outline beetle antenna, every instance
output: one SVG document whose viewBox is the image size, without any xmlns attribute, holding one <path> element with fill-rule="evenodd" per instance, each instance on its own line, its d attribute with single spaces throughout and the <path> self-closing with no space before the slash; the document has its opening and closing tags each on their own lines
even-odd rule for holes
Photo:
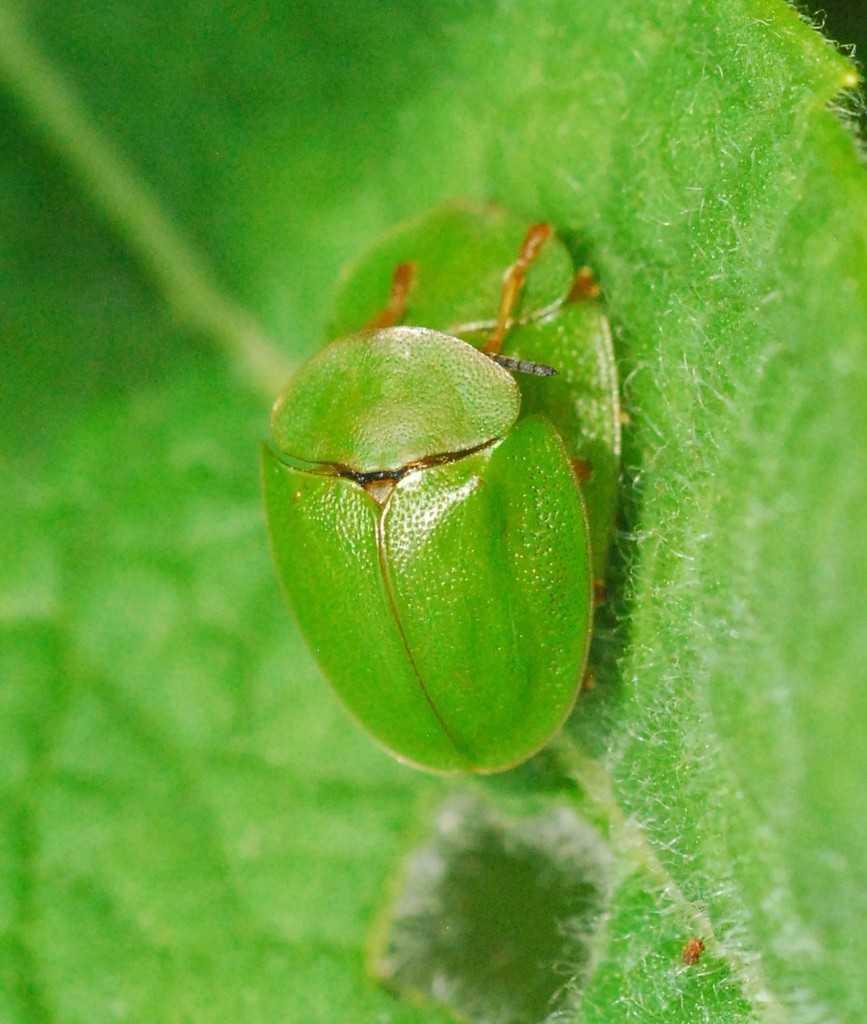
<svg viewBox="0 0 867 1024">
<path fill-rule="evenodd" d="M 507 268 L 503 278 L 503 285 L 496 326 L 483 349 L 489 354 L 498 354 L 501 350 L 512 312 L 524 283 L 527 271 L 532 263 L 537 258 L 542 247 L 552 233 L 552 225 L 545 223 L 537 223 L 530 227 L 520 247 L 517 260 Z"/>
<path fill-rule="evenodd" d="M 546 364 L 518 359 L 498 353 L 487 353 L 494 361 L 510 371 L 544 377 L 559 375 L 559 370 Z"/>
<path fill-rule="evenodd" d="M 363 330 L 372 330 L 389 328 L 399 324 L 406 314 L 408 296 L 416 278 L 416 265 L 411 262 L 404 262 L 397 265 L 394 271 L 386 306 L 364 324 Z"/>
</svg>

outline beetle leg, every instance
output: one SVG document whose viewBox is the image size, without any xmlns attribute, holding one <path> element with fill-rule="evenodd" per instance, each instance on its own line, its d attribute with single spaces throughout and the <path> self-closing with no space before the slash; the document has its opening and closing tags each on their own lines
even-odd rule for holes
<svg viewBox="0 0 867 1024">
<path fill-rule="evenodd" d="M 364 324 L 363 330 L 371 330 L 388 328 L 399 324 L 406 314 L 408 295 L 413 285 L 416 273 L 416 265 L 411 262 L 405 262 L 398 265 L 394 271 L 388 299 L 385 307 Z"/>
<path fill-rule="evenodd" d="M 570 290 L 564 300 L 565 304 L 597 298 L 602 292 L 595 275 L 590 267 L 584 266 L 577 271 L 571 285 Z"/>
<path fill-rule="evenodd" d="M 540 252 L 543 245 L 553 232 L 550 224 L 538 222 L 530 227 L 519 250 L 517 260 L 507 268 L 503 278 L 503 285 L 496 326 L 485 344 L 484 351 L 490 354 L 498 354 L 501 350 L 506 331 L 510 325 L 510 317 L 524 283 L 527 271 Z"/>
<path fill-rule="evenodd" d="M 585 459 L 576 456 L 570 458 L 571 465 L 576 479 L 579 483 L 587 483 L 592 479 L 593 475 L 592 466 Z"/>
</svg>

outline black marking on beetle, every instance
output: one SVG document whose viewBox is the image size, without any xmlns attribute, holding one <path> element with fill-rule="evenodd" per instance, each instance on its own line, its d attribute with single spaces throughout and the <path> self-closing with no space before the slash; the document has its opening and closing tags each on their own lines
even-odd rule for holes
<svg viewBox="0 0 867 1024">
<path fill-rule="evenodd" d="M 506 355 L 486 353 L 497 363 L 510 371 L 543 377 L 558 375 L 559 371 L 555 368 L 545 364 L 524 360 L 517 359 Z"/>
<path fill-rule="evenodd" d="M 382 482 L 387 482 L 396 483 L 414 467 L 409 466 L 396 469 L 382 470 L 363 473 L 357 473 L 346 468 L 340 475 L 349 477 L 359 483 L 363 486 L 369 483 Z"/>
<path fill-rule="evenodd" d="M 347 466 L 328 464 L 322 464 L 321 469 L 326 466 L 334 475 L 353 480 L 363 486 L 373 483 L 386 482 L 397 484 L 409 473 L 456 461 L 484 450 L 499 442 L 501 438 L 494 438 L 474 447 L 454 452 L 446 452 L 435 454 L 400 467 L 364 472 L 358 472 Z"/>
</svg>

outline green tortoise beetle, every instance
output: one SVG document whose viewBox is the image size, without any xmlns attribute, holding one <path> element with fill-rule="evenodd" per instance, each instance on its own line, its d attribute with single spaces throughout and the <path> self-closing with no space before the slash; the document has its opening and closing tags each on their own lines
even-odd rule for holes
<svg viewBox="0 0 867 1024">
<path fill-rule="evenodd" d="M 325 673 L 354 717 L 395 757 L 425 770 L 493 772 L 508 769 L 534 754 L 557 732 L 573 706 L 584 673 L 597 585 L 604 573 L 618 474 L 619 422 L 616 375 L 608 330 L 587 271 L 574 273 L 566 248 L 541 224 L 525 233 L 517 220 L 495 208 L 454 206 L 397 229 L 351 270 L 338 296 L 332 341 L 301 367 L 278 399 L 272 414 L 273 449 L 263 445 L 263 479 L 269 528 L 278 569 L 303 633 Z"/>
</svg>

